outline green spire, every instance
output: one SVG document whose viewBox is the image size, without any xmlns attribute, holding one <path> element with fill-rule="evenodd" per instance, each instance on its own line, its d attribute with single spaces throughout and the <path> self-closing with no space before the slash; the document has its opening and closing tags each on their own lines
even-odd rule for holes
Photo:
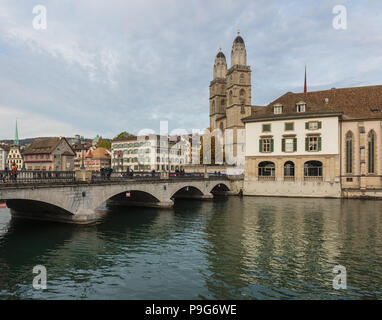
<svg viewBox="0 0 382 320">
<path fill-rule="evenodd" d="M 19 145 L 19 141 L 18 132 L 17 120 L 16 121 L 15 135 L 14 142 L 15 145 Z"/>
</svg>

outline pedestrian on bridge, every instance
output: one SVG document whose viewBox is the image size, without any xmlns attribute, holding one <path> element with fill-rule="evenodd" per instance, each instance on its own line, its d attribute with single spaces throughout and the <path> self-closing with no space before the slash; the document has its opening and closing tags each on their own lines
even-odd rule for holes
<svg viewBox="0 0 382 320">
<path fill-rule="evenodd" d="M 13 163 L 12 170 L 12 181 L 13 179 L 16 183 L 17 177 L 17 167 L 15 163 Z"/>
</svg>

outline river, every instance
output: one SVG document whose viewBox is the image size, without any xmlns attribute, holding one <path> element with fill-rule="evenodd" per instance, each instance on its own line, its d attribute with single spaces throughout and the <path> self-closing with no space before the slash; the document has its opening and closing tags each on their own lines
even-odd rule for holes
<svg viewBox="0 0 382 320">
<path fill-rule="evenodd" d="M 0 210 L 0 299 L 353 299 L 382 299 L 382 201 L 325 199 L 270 198 L 263 197 L 232 197 L 216 199 L 212 201 L 195 201 L 177 200 L 173 210 L 165 211 L 148 208 L 121 208 L 110 210 L 99 225 L 85 227 L 55 223 L 11 219 L 8 209 Z M 47 290 L 37 290 L 32 287 L 33 269 L 38 264 L 47 268 Z M 333 289 L 333 267 L 339 265 L 346 267 L 347 289 Z"/>
</svg>

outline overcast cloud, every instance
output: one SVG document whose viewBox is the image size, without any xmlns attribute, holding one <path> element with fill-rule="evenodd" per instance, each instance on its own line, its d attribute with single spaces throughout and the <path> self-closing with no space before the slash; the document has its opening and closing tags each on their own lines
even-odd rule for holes
<svg viewBox="0 0 382 320">
<path fill-rule="evenodd" d="M 340 87 L 382 84 L 382 1 L 238 1 L 213 0 L 195 1 L 171 0 L 110 1 L 102 0 L 0 0 L 0 139 L 13 138 L 15 119 L 19 122 L 20 138 L 80 134 L 91 138 L 97 134 L 110 138 L 125 130 L 136 133 L 143 128 L 159 129 L 159 120 L 168 120 L 170 129 L 183 128 L 190 131 L 194 128 L 204 128 L 209 125 L 208 88 L 215 56 L 221 46 L 229 64 L 232 42 L 239 28 L 246 44 L 248 64 L 252 67 L 252 105 L 265 105 L 288 91 L 300 92 L 303 88 L 304 64 L 308 69 L 308 90 L 316 90 Z M 347 30 L 335 30 L 332 25 L 334 5 L 343 4 L 348 13 Z M 32 27 L 33 7 L 39 4 L 47 7 L 47 30 L 36 30 Z"/>
</svg>

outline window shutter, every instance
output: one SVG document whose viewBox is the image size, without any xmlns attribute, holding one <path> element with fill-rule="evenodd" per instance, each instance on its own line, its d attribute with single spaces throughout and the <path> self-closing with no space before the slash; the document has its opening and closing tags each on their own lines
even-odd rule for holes
<svg viewBox="0 0 382 320">
<path fill-rule="evenodd" d="M 282 152 L 285 152 L 285 139 L 282 139 Z"/>
<path fill-rule="evenodd" d="M 309 151 L 309 140 L 306 136 L 305 141 L 305 151 Z"/>
<path fill-rule="evenodd" d="M 322 143 L 322 139 L 320 136 L 318 139 L 318 151 L 321 151 Z"/>
<path fill-rule="evenodd" d="M 270 140 L 271 144 L 271 152 L 275 151 L 274 150 L 274 139 L 272 139 Z"/>
<path fill-rule="evenodd" d="M 321 129 L 322 127 L 322 123 L 320 120 L 318 123 L 318 129 Z"/>
<path fill-rule="evenodd" d="M 297 138 L 294 138 L 293 141 L 293 149 L 295 153 L 297 150 Z"/>
<path fill-rule="evenodd" d="M 309 129 L 309 123 L 307 121 L 305 124 L 305 129 Z"/>
<path fill-rule="evenodd" d="M 259 152 L 263 152 L 263 142 L 261 138 L 259 141 Z"/>
</svg>

